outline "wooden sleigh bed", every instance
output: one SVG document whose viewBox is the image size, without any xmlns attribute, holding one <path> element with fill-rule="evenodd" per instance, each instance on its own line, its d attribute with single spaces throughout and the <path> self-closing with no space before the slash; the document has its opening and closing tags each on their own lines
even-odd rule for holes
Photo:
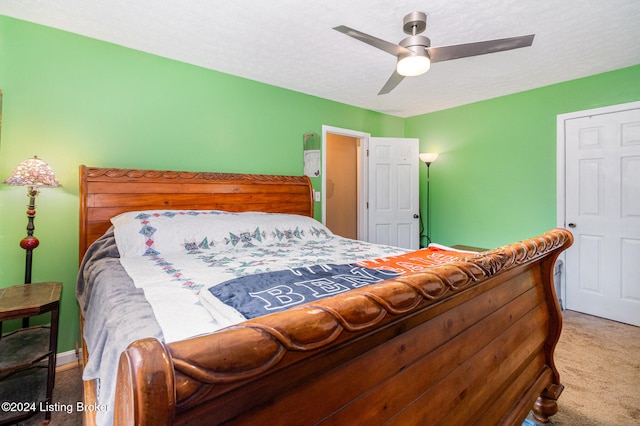
<svg viewBox="0 0 640 426">
<path fill-rule="evenodd" d="M 123 425 L 200 424 L 336 424 L 381 424 L 416 425 L 490 424 L 519 425 L 533 409 L 537 421 L 546 422 L 557 410 L 556 401 L 563 389 L 553 357 L 562 322 L 553 282 L 554 264 L 559 254 L 572 244 L 572 235 L 564 229 L 555 229 L 537 237 L 474 255 L 457 262 L 406 275 L 326 299 L 298 308 L 249 320 L 214 333 L 166 344 L 154 339 L 135 340 L 119 358 L 114 423 Z M 307 177 L 276 176 L 96 168 L 80 167 L 80 257 L 110 227 L 110 218 L 125 211 L 161 209 L 208 209 L 277 212 L 313 216 L 312 188 Z M 85 404 L 95 404 L 95 386 L 85 381 Z M 91 411 L 84 422 L 92 424 Z"/>
</svg>

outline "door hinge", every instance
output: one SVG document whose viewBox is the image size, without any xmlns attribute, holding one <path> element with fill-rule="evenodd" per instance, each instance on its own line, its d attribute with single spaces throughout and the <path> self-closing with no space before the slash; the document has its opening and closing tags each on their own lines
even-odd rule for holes
<svg viewBox="0 0 640 426">
<path fill-rule="evenodd" d="M 366 156 L 369 157 L 369 149 L 366 149 Z"/>
<path fill-rule="evenodd" d="M 369 203 L 367 200 L 366 205 L 366 209 L 370 208 L 369 207 Z"/>
</svg>

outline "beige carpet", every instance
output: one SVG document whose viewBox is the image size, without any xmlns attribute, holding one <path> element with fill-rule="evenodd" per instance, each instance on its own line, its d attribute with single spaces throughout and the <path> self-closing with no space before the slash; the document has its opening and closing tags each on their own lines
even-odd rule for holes
<svg viewBox="0 0 640 426">
<path fill-rule="evenodd" d="M 69 364 L 59 369 L 56 373 L 56 382 L 54 387 L 52 400 L 56 408 L 52 413 L 50 426 L 82 426 L 82 413 L 77 410 L 77 401 L 83 401 L 82 374 L 82 368 L 73 364 Z M 18 424 L 18 426 L 33 426 L 42 425 L 45 417 L 44 413 L 40 412 L 27 420 Z"/>
<path fill-rule="evenodd" d="M 555 358 L 561 381 L 565 388 L 558 401 L 559 411 L 552 419 L 554 424 L 560 426 L 615 426 L 640 425 L 640 328 L 571 311 L 563 311 L 563 329 L 560 340 L 556 348 Z"/>
</svg>

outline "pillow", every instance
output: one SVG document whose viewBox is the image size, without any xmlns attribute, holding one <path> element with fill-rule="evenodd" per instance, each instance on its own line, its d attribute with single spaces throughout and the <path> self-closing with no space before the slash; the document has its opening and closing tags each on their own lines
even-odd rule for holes
<svg viewBox="0 0 640 426">
<path fill-rule="evenodd" d="M 112 218 L 116 243 L 121 257 L 150 256 L 177 252 L 191 254 L 206 251 L 222 251 L 239 247 L 253 247 L 258 245 L 310 240 L 323 240 L 333 237 L 331 231 L 313 218 L 290 214 L 251 212 L 236 213 L 216 210 L 159 210 L 149 211 L 126 212 Z"/>
</svg>

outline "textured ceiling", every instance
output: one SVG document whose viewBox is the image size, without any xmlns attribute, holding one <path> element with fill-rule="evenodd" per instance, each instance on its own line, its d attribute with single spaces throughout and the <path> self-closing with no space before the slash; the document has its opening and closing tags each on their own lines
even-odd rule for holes
<svg viewBox="0 0 640 426">
<path fill-rule="evenodd" d="M 408 117 L 591 75 L 640 63 L 640 0 L 432 0 L 427 2 L 410 0 L 224 0 L 192 0 L 170 1 L 146 0 L 1 0 L 0 14 L 37 23 L 200 66 L 335 101 L 402 117 Z M 536 33 L 533 45 L 527 48 L 433 64 L 429 72 L 421 76 L 407 78 L 390 94 L 378 96 L 378 92 L 396 66 L 393 56 L 332 30 L 336 25 L 345 25 L 394 43 L 405 37 L 402 28 L 403 16 L 412 11 L 428 12 L 426 35 L 433 47 Z"/>
</svg>

